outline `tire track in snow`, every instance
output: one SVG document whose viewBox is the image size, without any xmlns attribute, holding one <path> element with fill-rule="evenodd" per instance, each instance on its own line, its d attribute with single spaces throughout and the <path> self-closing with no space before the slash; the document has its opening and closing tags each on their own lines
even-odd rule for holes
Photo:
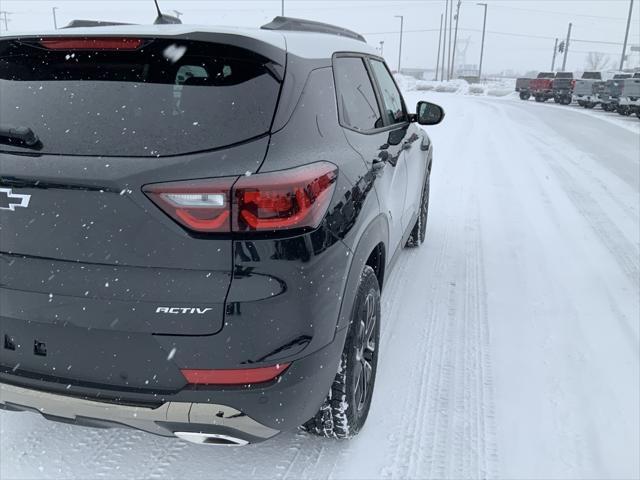
<svg viewBox="0 0 640 480">
<path fill-rule="evenodd" d="M 567 195 L 576 208 L 589 224 L 604 245 L 636 288 L 640 285 L 640 270 L 638 246 L 627 240 L 624 234 L 605 212 L 593 195 L 580 186 L 566 168 L 562 164 L 562 160 L 556 152 L 561 151 L 546 138 L 536 133 L 530 133 L 541 143 L 548 146 L 544 150 L 538 143 L 534 143 L 535 147 L 539 151 L 540 155 L 560 180 Z M 549 156 L 549 151 L 555 152 Z"/>
<path fill-rule="evenodd" d="M 392 463 L 381 472 L 385 478 L 486 478 L 495 475 L 497 461 L 487 313 L 486 308 L 486 290 L 482 276 L 480 233 L 478 226 L 477 200 L 468 194 L 474 187 L 474 172 L 467 171 L 454 186 L 454 191 L 440 207 L 447 214 L 433 217 L 429 230 L 440 220 L 441 235 L 437 240 L 439 248 L 432 262 L 428 261 L 430 239 L 434 239 L 432 231 L 407 272 L 415 279 L 428 278 L 423 284 L 418 283 L 416 294 L 425 298 L 413 312 L 418 319 L 402 319 L 401 328 L 410 329 L 409 336 L 413 345 L 409 377 L 405 383 L 410 388 L 399 411 L 404 412 L 400 424 L 392 436 Z M 466 149 L 454 157 L 463 160 L 470 151 Z M 452 161 L 444 170 L 461 168 Z M 404 285 L 414 293 L 416 286 L 405 281 Z M 464 247 L 460 252 L 460 238 Z"/>
</svg>

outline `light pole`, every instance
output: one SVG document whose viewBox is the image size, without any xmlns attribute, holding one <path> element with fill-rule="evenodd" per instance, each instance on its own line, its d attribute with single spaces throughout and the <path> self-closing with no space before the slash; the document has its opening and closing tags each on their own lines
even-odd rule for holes
<svg viewBox="0 0 640 480">
<path fill-rule="evenodd" d="M 380 41 L 379 44 L 380 42 L 380 56 L 383 56 L 383 53 L 384 41 Z"/>
<path fill-rule="evenodd" d="M 485 38 L 486 28 L 487 8 L 487 4 L 485 3 L 478 3 L 476 4 L 484 7 L 484 12 L 483 29 L 481 47 L 480 60 L 478 77 L 478 81 L 481 81 L 482 70 L 483 58 Z"/>
<path fill-rule="evenodd" d="M 281 16 L 284 16 L 285 14 L 285 0 L 281 0 Z"/>
<path fill-rule="evenodd" d="M 2 15 L 2 21 L 4 22 L 5 30 L 6 31 L 8 31 L 8 20 L 7 15 L 11 13 L 11 12 L 4 11 L 0 11 L 0 15 Z"/>
<path fill-rule="evenodd" d="M 453 22 L 452 24 L 453 16 L 453 0 L 451 0 L 449 11 L 449 36 L 448 43 L 447 66 L 447 80 L 450 80 L 451 76 L 451 58 L 452 36 L 452 32 Z"/>
<path fill-rule="evenodd" d="M 445 71 L 446 45 L 447 47 L 447 22 L 448 12 L 449 0 L 445 0 L 444 28 L 443 43 L 443 51 L 441 69 L 441 79 L 440 77 L 441 82 L 444 81 Z"/>
<path fill-rule="evenodd" d="M 457 9 L 455 17 L 456 22 L 455 25 L 455 29 L 453 49 L 453 53 L 451 65 L 452 74 L 451 75 L 453 78 L 455 75 L 455 61 L 457 41 L 458 25 L 460 8 L 461 4 L 461 0 L 458 0 L 457 7 Z"/>
<path fill-rule="evenodd" d="M 57 7 L 53 7 L 52 10 L 54 26 L 54 29 L 58 29 L 57 25 L 56 10 L 59 8 Z"/>
<path fill-rule="evenodd" d="M 398 73 L 400 73 L 401 63 L 402 48 L 403 34 L 403 16 L 401 15 L 396 15 L 395 18 L 400 18 L 400 38 L 399 47 L 398 68 Z"/>
<path fill-rule="evenodd" d="M 627 44 L 629 32 L 632 13 L 633 5 L 633 0 L 630 0 L 629 10 L 627 23 L 626 30 L 623 47 L 619 70 L 622 70 L 625 61 Z"/>
<path fill-rule="evenodd" d="M 440 22 L 439 41 L 437 57 L 437 62 L 435 74 L 435 81 L 439 80 L 438 79 L 438 74 L 440 63 L 440 55 L 442 40 L 443 17 L 443 14 L 441 14 Z"/>
</svg>

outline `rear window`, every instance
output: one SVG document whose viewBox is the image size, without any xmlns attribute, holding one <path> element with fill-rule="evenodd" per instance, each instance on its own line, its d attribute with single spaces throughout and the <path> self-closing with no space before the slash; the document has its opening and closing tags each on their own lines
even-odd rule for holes
<svg viewBox="0 0 640 480">
<path fill-rule="evenodd" d="M 41 139 L 41 153 L 100 156 L 167 156 L 219 148 L 263 135 L 269 131 L 276 106 L 280 85 L 267 60 L 252 52 L 232 46 L 201 42 L 155 39 L 147 41 L 136 50 L 47 50 L 38 43 L 0 42 L 0 114 L 3 125 L 29 128 Z M 0 151 L 18 151 L 21 147 L 5 139 L 0 144 Z"/>
<path fill-rule="evenodd" d="M 563 79 L 572 79 L 573 77 L 573 73 L 560 72 L 556 74 L 556 78 Z"/>
<path fill-rule="evenodd" d="M 582 79 L 601 79 L 601 73 L 599 72 L 584 72 L 582 76 Z"/>
<path fill-rule="evenodd" d="M 537 78 L 554 78 L 555 76 L 556 75 L 552 72 L 542 72 L 538 74 Z"/>
</svg>

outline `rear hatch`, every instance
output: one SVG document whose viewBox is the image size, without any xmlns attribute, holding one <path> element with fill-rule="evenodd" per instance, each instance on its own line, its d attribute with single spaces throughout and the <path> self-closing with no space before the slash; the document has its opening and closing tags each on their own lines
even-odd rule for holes
<svg viewBox="0 0 640 480">
<path fill-rule="evenodd" d="M 228 235 L 192 234 L 163 212 L 141 191 L 144 185 L 181 180 L 237 176 L 256 171 L 264 157 L 280 87 L 267 58 L 235 46 L 172 38 L 65 38 L 15 39 L 0 41 L 0 295 L 0 332 L 9 346 L 26 345 L 29 351 L 16 362 L 17 348 L 0 348 L 0 365 L 41 374 L 74 358 L 75 345 L 97 358 L 86 358 L 87 366 L 107 357 L 115 364 L 132 348 L 131 338 L 137 338 L 141 356 L 166 359 L 167 352 L 154 351 L 153 335 L 210 335 L 219 332 L 224 322 L 224 304 L 232 272 L 232 243 Z M 48 345 L 48 358 L 33 354 L 30 347 L 48 337 L 55 346 Z M 85 380 L 109 383 L 105 375 L 92 378 L 90 369 L 83 374 L 73 371 Z M 87 339 L 102 349 L 87 347 Z"/>
<path fill-rule="evenodd" d="M 623 80 L 623 84 L 622 95 L 630 98 L 635 101 L 640 97 L 640 77 L 633 76 L 633 78 L 625 79 Z"/>
<path fill-rule="evenodd" d="M 565 91 L 573 89 L 573 73 L 565 73 L 559 72 L 553 81 L 553 90 L 558 91 Z"/>
</svg>

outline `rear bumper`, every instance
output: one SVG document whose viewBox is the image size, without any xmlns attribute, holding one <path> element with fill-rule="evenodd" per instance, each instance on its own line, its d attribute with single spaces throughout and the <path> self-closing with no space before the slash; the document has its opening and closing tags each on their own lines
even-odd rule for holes
<svg viewBox="0 0 640 480">
<path fill-rule="evenodd" d="M 277 380 L 259 385 L 220 387 L 188 386 L 176 392 L 164 394 L 87 388 L 30 378 L 0 371 L 0 409 L 36 412 L 51 420 L 98 428 L 128 427 L 163 436 L 176 436 L 197 443 L 222 443 L 239 445 L 260 442 L 274 436 L 280 432 L 294 429 L 315 415 L 326 396 L 336 373 L 347 330 L 344 328 L 336 332 L 334 340 L 327 346 L 294 362 Z"/>
<path fill-rule="evenodd" d="M 620 105 L 632 106 L 636 106 L 636 107 L 640 106 L 640 97 L 632 97 L 634 98 L 628 97 L 620 97 L 619 102 Z"/>
<path fill-rule="evenodd" d="M 595 95 L 589 94 L 573 94 L 573 100 L 577 102 L 577 101 L 590 102 L 592 103 L 599 102 L 599 100 Z"/>
<path fill-rule="evenodd" d="M 0 383 L 0 408 L 16 411 L 31 411 L 38 412 L 48 419 L 97 427 L 126 426 L 164 436 L 175 435 L 189 441 L 200 443 L 244 444 L 258 442 L 272 437 L 280 432 L 261 424 L 236 409 L 225 405 L 179 402 L 167 402 L 156 408 L 140 407 L 100 402 L 56 394 Z"/>
</svg>

